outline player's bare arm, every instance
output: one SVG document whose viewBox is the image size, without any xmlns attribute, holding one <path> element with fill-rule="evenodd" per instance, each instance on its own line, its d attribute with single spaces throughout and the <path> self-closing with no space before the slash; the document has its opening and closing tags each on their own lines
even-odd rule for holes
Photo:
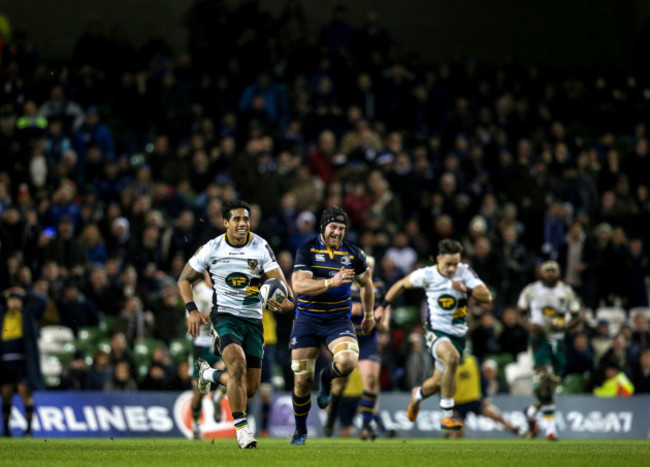
<svg viewBox="0 0 650 467">
<path fill-rule="evenodd" d="M 288 295 L 289 300 L 284 300 L 281 303 L 269 298 L 267 307 L 271 308 L 272 310 L 274 306 L 279 312 L 290 312 L 294 311 L 295 307 L 295 300 L 294 295 L 292 289 L 287 282 L 281 268 L 275 268 L 275 269 L 265 272 L 266 278 L 275 278 L 281 280 L 285 285 Z"/>
<path fill-rule="evenodd" d="M 391 302 L 398 298 L 406 290 L 414 287 L 410 280 L 410 275 L 408 275 L 393 284 L 385 295 L 383 301 L 380 306 L 374 311 L 381 321 L 387 319 L 383 316 L 388 313 L 388 320 L 390 316 L 390 312 Z"/>
<path fill-rule="evenodd" d="M 466 285 L 459 281 L 453 281 L 452 286 L 454 290 L 458 290 L 467 294 L 468 294 L 468 298 L 471 297 L 479 303 L 486 304 L 490 304 L 492 301 L 492 297 L 490 292 L 488 288 L 483 284 L 479 285 L 473 289 L 469 289 Z"/>
<path fill-rule="evenodd" d="M 292 284 L 295 290 L 298 295 L 319 295 L 325 293 L 331 288 L 351 283 L 355 276 L 354 269 L 341 268 L 335 275 L 327 279 L 314 279 L 312 273 L 307 271 L 297 271 L 292 274 Z"/>
<path fill-rule="evenodd" d="M 367 334 L 375 327 L 374 310 L 374 287 L 370 270 L 368 268 L 357 280 L 360 286 L 360 292 L 362 305 L 364 312 L 363 319 L 361 323 L 362 331 Z"/>
<path fill-rule="evenodd" d="M 203 273 L 194 270 L 187 262 L 177 281 L 180 295 L 188 309 L 189 315 L 187 321 L 188 333 L 195 339 L 199 332 L 199 326 L 202 324 L 207 324 L 208 320 L 201 313 L 196 307 L 193 301 L 192 284 L 196 281 L 203 277 Z"/>
</svg>

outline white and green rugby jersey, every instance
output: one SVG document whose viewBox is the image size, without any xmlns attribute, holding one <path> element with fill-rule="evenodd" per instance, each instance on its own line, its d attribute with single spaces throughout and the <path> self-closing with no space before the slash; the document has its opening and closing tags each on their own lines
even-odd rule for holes
<svg viewBox="0 0 650 467">
<path fill-rule="evenodd" d="M 453 277 L 449 278 L 442 275 L 438 269 L 437 265 L 418 269 L 410 274 L 410 282 L 416 287 L 423 288 L 426 292 L 428 307 L 428 313 L 425 324 L 427 328 L 436 331 L 440 331 L 450 335 L 461 337 L 466 335 L 468 328 L 466 319 L 467 307 L 467 295 L 463 292 L 453 289 L 452 281 L 462 282 L 469 290 L 485 284 L 467 264 L 460 263 Z"/>
<path fill-rule="evenodd" d="M 239 247 L 229 244 L 224 234 L 208 242 L 198 249 L 194 256 L 189 260 L 189 264 L 195 271 L 202 272 L 208 269 L 213 285 L 214 292 L 212 304 L 214 309 L 219 313 L 226 313 L 245 318 L 262 319 L 262 309 L 259 299 L 259 288 L 264 272 L 279 268 L 275 256 L 266 241 L 258 235 L 251 233 L 248 242 L 243 246 Z"/>
<path fill-rule="evenodd" d="M 551 324 L 564 325 L 570 316 L 566 316 L 567 313 L 577 313 L 580 308 L 579 302 L 571 286 L 559 280 L 554 287 L 547 287 L 540 281 L 536 281 L 526 286 L 519 295 L 517 306 L 523 310 L 530 310 L 530 322 L 534 324 L 540 324 L 548 333 Z M 561 338 L 565 332 L 549 333 L 553 338 Z"/>
</svg>

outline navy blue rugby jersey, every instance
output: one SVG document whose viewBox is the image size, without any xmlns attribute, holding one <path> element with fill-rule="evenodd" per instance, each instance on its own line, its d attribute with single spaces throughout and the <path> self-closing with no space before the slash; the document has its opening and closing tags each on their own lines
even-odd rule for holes
<svg viewBox="0 0 650 467">
<path fill-rule="evenodd" d="M 355 276 L 364 273 L 368 268 L 364 252 L 356 246 L 344 240 L 339 248 L 335 250 L 328 248 L 321 239 L 321 234 L 304 244 L 297 250 L 293 272 L 307 271 L 312 273 L 315 280 L 323 280 L 333 277 L 342 267 L 355 270 Z M 317 296 L 299 295 L 297 301 L 296 316 L 302 315 L 336 318 L 345 316 L 350 317 L 351 311 L 351 284 L 345 284 L 338 287 L 332 287 L 326 292 Z"/>
<path fill-rule="evenodd" d="M 383 299 L 386 290 L 384 282 L 380 279 L 377 278 L 373 279 L 374 297 L 374 301 L 375 307 L 379 306 L 379 305 Z M 357 283 L 353 283 L 351 289 L 351 298 L 353 303 L 361 303 L 361 289 Z M 360 328 L 363 318 L 363 314 L 359 315 L 351 315 L 351 320 L 354 324 L 356 328 Z M 374 333 L 377 330 L 373 330 Z"/>
</svg>

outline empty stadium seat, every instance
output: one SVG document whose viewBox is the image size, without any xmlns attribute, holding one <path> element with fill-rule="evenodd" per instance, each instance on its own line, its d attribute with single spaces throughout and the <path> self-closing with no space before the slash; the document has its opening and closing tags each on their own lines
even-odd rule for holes
<svg viewBox="0 0 650 467">
<path fill-rule="evenodd" d="M 79 328 L 78 336 L 78 340 L 86 342 L 90 342 L 95 343 L 108 335 L 98 327 L 89 326 L 87 327 L 83 327 Z"/>
<path fill-rule="evenodd" d="M 562 387 L 563 387 L 563 393 L 568 394 L 580 394 L 586 392 L 587 384 L 587 377 L 581 374 L 570 374 L 565 377 Z"/>
<path fill-rule="evenodd" d="M 534 373 L 532 367 L 524 366 L 521 365 L 517 362 L 507 364 L 505 368 L 505 375 L 511 395 L 532 395 L 532 385 Z"/>
<path fill-rule="evenodd" d="M 165 343 L 163 341 L 156 339 L 141 339 L 135 343 L 133 348 L 134 352 L 134 358 L 138 365 L 147 364 L 151 361 L 151 357 L 154 351 L 158 347 L 165 347 Z"/>
<path fill-rule="evenodd" d="M 180 339 L 175 339 L 170 342 L 169 351 L 171 360 L 177 364 L 183 361 L 187 360 L 192 351 L 192 341 L 188 339 L 184 338 L 178 338 Z"/>
<path fill-rule="evenodd" d="M 59 352 L 63 350 L 63 347 L 66 343 L 74 341 L 74 335 L 72 330 L 68 327 L 56 325 L 42 327 L 40 331 L 39 342 L 38 340 L 40 351 L 46 353 L 55 352 Z"/>
<path fill-rule="evenodd" d="M 616 334 L 620 328 L 621 325 L 626 321 L 627 317 L 625 310 L 621 308 L 617 307 L 602 307 L 597 309 L 596 314 L 596 321 L 605 320 L 609 321 L 609 330 L 612 335 Z"/>
</svg>

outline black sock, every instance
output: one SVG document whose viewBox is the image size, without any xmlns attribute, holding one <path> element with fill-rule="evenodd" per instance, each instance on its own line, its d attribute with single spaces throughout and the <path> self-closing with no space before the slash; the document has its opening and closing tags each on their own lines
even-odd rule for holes
<svg viewBox="0 0 650 467">
<path fill-rule="evenodd" d="M 271 404 L 269 403 L 263 403 L 262 405 L 261 422 L 261 430 L 265 430 L 264 431 L 268 430 L 269 420 L 270 416 Z"/>
<path fill-rule="evenodd" d="M 2 407 L 2 413 L 4 432 L 6 436 L 9 432 L 9 425 L 11 410 L 11 404 L 3 404 Z"/>
<path fill-rule="evenodd" d="M 330 388 L 332 379 L 339 377 L 344 376 L 342 372 L 338 368 L 335 362 L 331 360 L 329 367 L 325 369 L 321 372 L 321 379 L 320 384 L 325 388 Z"/>
<path fill-rule="evenodd" d="M 213 377 L 216 381 L 216 384 L 220 384 L 226 386 L 222 383 L 221 382 L 221 376 L 228 371 L 227 370 L 222 370 L 216 369 L 216 370 Z"/>
<path fill-rule="evenodd" d="M 296 425 L 296 432 L 303 434 L 307 434 L 307 419 L 311 405 L 311 394 L 301 397 L 297 396 L 294 391 L 292 395 L 292 400 L 294 412 L 294 416 Z"/>
<path fill-rule="evenodd" d="M 31 433 L 32 428 L 32 424 L 34 409 L 34 404 L 27 404 L 29 405 L 25 405 L 25 410 L 27 425 L 26 433 Z"/>
<path fill-rule="evenodd" d="M 338 416 L 339 409 L 343 396 L 344 395 L 335 395 L 333 394 L 331 399 L 328 416 L 328 422 L 334 422 Z"/>
</svg>

